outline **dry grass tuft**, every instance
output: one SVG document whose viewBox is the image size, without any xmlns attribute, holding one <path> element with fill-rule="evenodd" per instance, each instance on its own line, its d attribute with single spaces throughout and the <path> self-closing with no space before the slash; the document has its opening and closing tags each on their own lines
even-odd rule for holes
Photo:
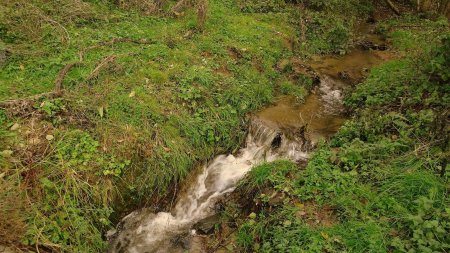
<svg viewBox="0 0 450 253">
<path fill-rule="evenodd" d="M 114 0 L 115 4 L 121 8 L 126 9 L 136 9 L 143 12 L 144 14 L 149 15 L 157 14 L 161 13 L 161 11 L 164 5 L 167 1 L 168 0 Z"/>
<path fill-rule="evenodd" d="M 206 0 L 198 0 L 197 7 L 197 28 L 199 31 L 203 31 L 205 24 L 207 16 L 208 5 L 208 1 Z"/>
<path fill-rule="evenodd" d="M 27 0 L 4 0 L 0 2 L 0 26 L 6 28 L 7 34 L 6 39 L 13 40 L 19 40 L 40 41 L 45 35 L 50 34 L 59 36 L 62 42 L 66 42 L 71 39 L 65 26 L 69 24 L 79 23 L 98 19 L 98 16 L 94 8 L 90 4 L 80 0 L 62 0 L 58 1 L 44 0 L 29 1 Z"/>
<path fill-rule="evenodd" d="M 5 180 L 0 177 L 0 244 L 10 244 L 19 242 L 24 234 L 26 229 L 24 221 L 26 208 L 25 207 L 25 200 L 23 194 L 19 191 L 19 187 L 15 185 L 9 180 Z"/>
</svg>

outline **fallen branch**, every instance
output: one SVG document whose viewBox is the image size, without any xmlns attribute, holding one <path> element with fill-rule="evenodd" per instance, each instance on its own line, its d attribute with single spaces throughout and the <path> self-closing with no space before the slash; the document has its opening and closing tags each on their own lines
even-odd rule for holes
<svg viewBox="0 0 450 253">
<path fill-rule="evenodd" d="M 63 95 L 62 94 L 62 84 L 66 75 L 70 70 L 70 69 L 74 67 L 80 66 L 83 64 L 80 62 L 72 62 L 74 63 L 70 63 L 64 66 L 64 68 L 60 70 L 56 79 L 55 82 L 54 92 L 59 96 Z"/>
<path fill-rule="evenodd" d="M 400 15 L 401 15 L 401 12 L 399 10 L 394 4 L 391 0 L 385 0 L 386 2 L 389 6 L 395 13 L 395 14 Z"/>
<path fill-rule="evenodd" d="M 58 97 L 57 93 L 53 91 L 51 92 L 42 93 L 24 98 L 1 101 L 0 102 L 0 108 L 6 109 L 9 108 L 17 106 L 23 106 L 27 104 L 33 103 L 33 102 L 42 98 L 49 98 L 49 99 Z"/>
</svg>

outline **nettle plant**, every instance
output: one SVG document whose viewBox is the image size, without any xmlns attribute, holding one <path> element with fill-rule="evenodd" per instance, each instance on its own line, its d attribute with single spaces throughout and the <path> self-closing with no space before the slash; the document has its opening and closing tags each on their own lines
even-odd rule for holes
<svg viewBox="0 0 450 253">
<path fill-rule="evenodd" d="M 450 248 L 450 236 L 448 232 L 450 228 L 450 208 L 436 208 L 436 202 L 433 198 L 423 197 L 423 196 L 413 202 L 418 205 L 417 212 L 408 216 L 406 227 L 410 234 L 404 239 L 397 237 L 393 239 L 392 244 L 393 247 L 403 252 L 413 253 L 418 252 L 447 252 Z"/>
<path fill-rule="evenodd" d="M 94 168 L 100 168 L 97 174 L 104 175 L 120 176 L 125 168 L 130 164 L 129 160 L 120 161 L 116 156 L 109 154 L 104 154 L 98 151 L 99 147 L 99 142 L 95 140 L 87 133 L 79 130 L 68 131 L 65 136 L 62 136 L 62 140 L 56 144 L 56 153 L 55 157 L 64 167 L 76 169 L 78 171 L 90 171 Z"/>
</svg>

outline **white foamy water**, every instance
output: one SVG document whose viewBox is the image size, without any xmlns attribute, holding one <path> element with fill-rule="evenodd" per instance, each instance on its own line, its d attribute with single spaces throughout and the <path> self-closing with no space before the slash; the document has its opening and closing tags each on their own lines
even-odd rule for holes
<svg viewBox="0 0 450 253">
<path fill-rule="evenodd" d="M 306 145 L 299 140 L 290 139 L 278 129 L 270 128 L 258 120 L 252 120 L 245 146 L 235 155 L 221 155 L 217 157 L 210 163 L 204 167 L 202 172 L 182 196 L 170 212 L 162 212 L 155 214 L 147 213 L 142 210 L 136 211 L 125 217 L 122 222 L 122 227 L 111 244 L 110 252 L 127 252 L 131 253 L 150 252 L 170 252 L 173 246 L 171 240 L 178 235 L 188 231 L 192 225 L 201 220 L 214 214 L 214 206 L 220 198 L 234 190 L 238 181 L 244 177 L 251 168 L 265 161 L 272 161 L 282 158 L 294 160 L 307 159 Z"/>
</svg>

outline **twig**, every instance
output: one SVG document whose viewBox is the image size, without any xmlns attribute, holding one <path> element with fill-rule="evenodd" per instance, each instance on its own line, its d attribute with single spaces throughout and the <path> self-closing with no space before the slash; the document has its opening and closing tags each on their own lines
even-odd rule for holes
<svg viewBox="0 0 450 253">
<path fill-rule="evenodd" d="M 214 246 L 208 250 L 208 253 L 212 253 L 216 252 L 219 247 L 223 246 L 223 244 L 233 233 L 237 231 L 237 228 L 235 228 L 229 232 L 226 236 L 222 237 L 222 239 Z"/>
<path fill-rule="evenodd" d="M 104 68 L 106 66 L 115 61 L 116 57 L 115 55 L 110 55 L 101 60 L 100 62 L 91 73 L 87 78 L 86 81 L 89 81 L 93 79 L 98 77 L 100 70 Z"/>
<path fill-rule="evenodd" d="M 401 15 L 400 11 L 399 10 L 394 4 L 391 0 L 385 0 L 386 2 L 389 6 L 395 13 L 395 14 L 400 15 Z"/>
</svg>

